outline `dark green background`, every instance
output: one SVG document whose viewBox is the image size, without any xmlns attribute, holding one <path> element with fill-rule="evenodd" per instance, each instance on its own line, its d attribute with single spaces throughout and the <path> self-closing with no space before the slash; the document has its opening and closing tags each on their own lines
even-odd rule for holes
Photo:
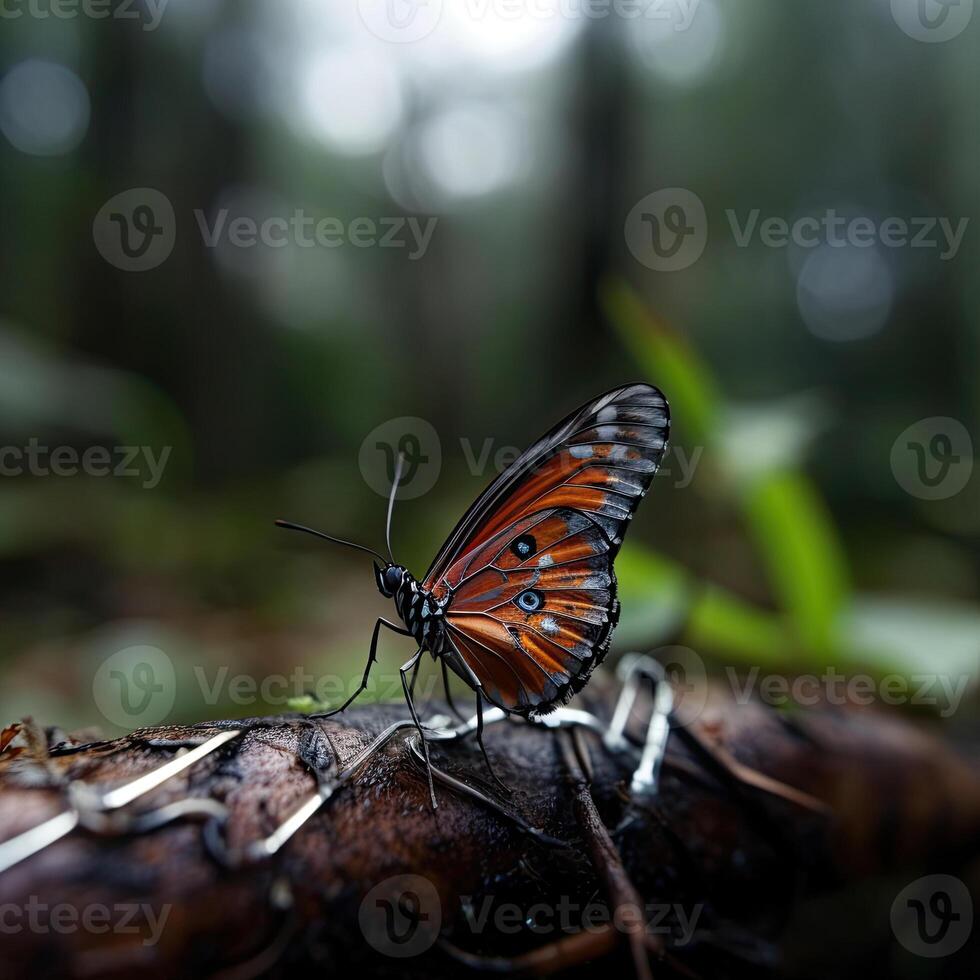
<svg viewBox="0 0 980 980">
<path fill-rule="evenodd" d="M 381 547 L 384 501 L 363 481 L 357 457 L 367 433 L 389 418 L 421 416 L 439 432 L 443 460 L 435 489 L 395 509 L 398 556 L 420 574 L 463 509 L 494 473 L 472 473 L 460 445 L 523 446 L 586 398 L 622 380 L 651 379 L 672 399 L 675 444 L 702 455 L 691 484 L 662 476 L 639 512 L 619 565 L 625 609 L 616 651 L 681 640 L 714 668 L 811 669 L 820 665 L 975 677 L 980 656 L 980 475 L 947 500 L 924 501 L 901 488 L 889 462 L 896 438 L 918 420 L 949 415 L 978 438 L 977 206 L 979 17 L 948 43 L 922 44 L 899 30 L 886 2 L 702 2 L 688 31 L 650 37 L 647 23 L 614 19 L 467 26 L 451 15 L 430 40 L 388 45 L 366 32 L 353 4 L 171 1 L 156 31 L 117 21 L 9 19 L 0 33 L 0 79 L 30 58 L 66 66 L 86 88 L 91 115 L 74 149 L 45 156 L 24 152 L 0 134 L 0 444 L 173 446 L 165 477 L 154 490 L 131 478 L 0 477 L 0 718 L 32 713 L 44 723 L 107 725 L 92 699 L 93 676 L 105 657 L 136 643 L 161 647 L 178 667 L 174 718 L 260 713 L 283 705 L 204 699 L 194 669 L 213 680 L 221 668 L 259 680 L 295 669 L 352 678 L 360 669 L 374 617 L 386 609 L 363 557 L 273 530 L 274 517 L 297 519 Z M 724 215 L 752 211 L 790 219 L 835 208 L 849 215 L 970 218 L 961 252 L 945 262 L 931 249 L 876 249 L 888 307 L 870 335 L 841 341 L 814 334 L 798 306 L 799 250 L 735 245 Z M 429 251 L 413 262 L 402 248 L 206 249 L 191 215 L 232 201 L 246 214 L 439 217 Z M 704 201 L 710 233 L 703 257 L 682 272 L 652 272 L 629 253 L 622 228 L 637 200 L 662 187 L 686 187 Z M 177 211 L 176 248 L 161 266 L 145 273 L 118 271 L 94 247 L 91 222 L 106 200 L 134 186 L 160 189 Z M 347 83 L 322 88 L 323 112 L 354 106 L 347 125 L 381 132 L 376 150 L 357 154 L 323 137 L 305 94 L 322 58 L 348 67 Z M 844 306 L 873 307 L 860 262 L 852 249 L 840 267 Z M 391 637 L 381 654 L 387 679 L 412 649 Z"/>
</svg>

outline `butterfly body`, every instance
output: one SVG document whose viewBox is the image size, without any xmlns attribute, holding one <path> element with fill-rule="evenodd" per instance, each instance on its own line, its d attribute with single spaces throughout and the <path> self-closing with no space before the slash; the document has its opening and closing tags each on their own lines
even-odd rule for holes
<svg viewBox="0 0 980 980">
<path fill-rule="evenodd" d="M 445 631 L 444 610 L 449 601 L 448 596 L 440 599 L 422 587 L 412 574 L 404 567 L 392 563 L 382 567 L 375 564 L 376 576 L 379 590 L 385 597 L 393 599 L 396 611 L 407 631 L 419 644 L 420 649 L 428 650 L 434 659 L 448 652 Z"/>
</svg>

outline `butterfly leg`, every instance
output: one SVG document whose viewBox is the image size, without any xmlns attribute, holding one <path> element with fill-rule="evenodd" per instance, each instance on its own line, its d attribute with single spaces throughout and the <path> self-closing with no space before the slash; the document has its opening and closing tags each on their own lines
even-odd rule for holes
<svg viewBox="0 0 980 980">
<path fill-rule="evenodd" d="M 427 744 L 422 726 L 416 709 L 410 688 L 408 678 L 409 671 L 416 667 L 423 653 L 423 648 L 419 647 L 415 655 L 400 668 L 401 680 L 407 704 L 420 737 L 421 748 L 426 764 L 430 797 L 433 810 L 437 809 L 438 805 L 435 796 L 433 779 Z"/>
<path fill-rule="evenodd" d="M 491 776 L 498 786 L 509 795 L 511 791 L 496 774 L 491 763 L 483 740 L 484 720 L 483 707 L 484 697 L 481 686 L 476 689 L 477 707 L 477 716 L 476 739 L 486 764 L 488 770 Z"/>
<path fill-rule="evenodd" d="M 411 695 L 414 699 L 415 688 L 421 665 L 421 657 L 416 659 L 416 662 L 412 674 L 409 689 Z"/>
<path fill-rule="evenodd" d="M 455 657 L 453 662 L 459 665 L 468 682 L 477 695 L 477 717 L 476 738 L 491 776 L 500 787 L 509 795 L 511 790 L 496 775 L 488 756 L 483 739 L 484 722 L 483 709 L 483 702 L 486 700 L 480 680 L 462 657 L 458 655 L 458 651 L 454 651 Z"/>
<path fill-rule="evenodd" d="M 401 635 L 411 635 L 410 632 L 383 618 L 378 618 L 373 631 L 368 659 L 359 688 L 338 708 L 322 713 L 318 713 L 310 717 L 323 718 L 330 717 L 343 711 L 366 689 L 371 669 L 377 658 L 377 649 L 380 630 L 382 625 Z"/>
<path fill-rule="evenodd" d="M 449 682 L 448 664 L 444 657 L 440 659 L 442 673 L 442 677 L 445 694 L 446 703 L 450 709 L 461 722 L 465 722 L 467 720 L 456 707 L 452 699 Z"/>
</svg>

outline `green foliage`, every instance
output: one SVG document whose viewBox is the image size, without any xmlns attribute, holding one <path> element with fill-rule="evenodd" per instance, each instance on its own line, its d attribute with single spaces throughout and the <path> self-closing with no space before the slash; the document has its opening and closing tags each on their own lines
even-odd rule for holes
<svg viewBox="0 0 980 980">
<path fill-rule="evenodd" d="M 746 409 L 727 403 L 711 370 L 676 332 L 650 312 L 627 284 L 616 279 L 603 289 L 603 305 L 620 336 L 649 377 L 669 392 L 675 429 L 704 447 L 703 465 L 712 473 L 711 497 L 730 513 L 747 538 L 746 543 L 764 571 L 773 609 L 764 609 L 692 574 L 659 554 L 633 547 L 623 553 L 618 564 L 622 591 L 630 610 L 624 628 L 625 638 L 636 643 L 644 626 L 650 635 L 669 636 L 686 619 L 684 637 L 693 644 L 750 663 L 792 660 L 796 663 L 846 659 L 853 649 L 841 640 L 840 624 L 851 600 L 847 562 L 837 528 L 815 484 L 802 467 L 806 448 L 822 422 L 822 414 L 808 401 Z M 661 627 L 655 635 L 649 626 Z"/>
<path fill-rule="evenodd" d="M 696 442 L 705 444 L 720 427 L 721 403 L 714 380 L 706 367 L 678 334 L 649 311 L 626 283 L 618 279 L 610 279 L 604 285 L 600 294 L 603 308 L 632 357 L 650 379 L 656 378 L 661 386 L 669 392 L 674 415 L 682 419 L 686 432 Z"/>
<path fill-rule="evenodd" d="M 747 520 L 753 541 L 765 565 L 773 593 L 792 624 L 793 636 L 803 650 L 826 657 L 831 656 L 837 647 L 837 623 L 848 598 L 847 573 L 842 548 L 832 521 L 815 486 L 801 471 L 788 470 L 765 473 L 743 490 L 740 503 Z"/>
</svg>

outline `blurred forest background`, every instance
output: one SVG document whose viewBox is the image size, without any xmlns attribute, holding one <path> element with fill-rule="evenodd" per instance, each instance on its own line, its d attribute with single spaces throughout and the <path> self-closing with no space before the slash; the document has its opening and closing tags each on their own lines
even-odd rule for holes
<svg viewBox="0 0 980 980">
<path fill-rule="evenodd" d="M 379 35 L 371 2 L 172 0 L 135 9 L 143 19 L 5 17 L 0 42 L 0 447 L 148 447 L 167 464 L 156 486 L 141 476 L 37 475 L 12 464 L 0 479 L 0 721 L 31 714 L 46 725 L 123 727 L 127 719 L 109 708 L 109 657 L 153 647 L 165 658 L 147 691 L 164 687 L 161 712 L 132 713 L 135 724 L 282 711 L 296 683 L 253 691 L 231 679 L 337 675 L 347 687 L 360 674 L 375 616 L 391 614 L 364 556 L 275 530 L 273 518 L 293 519 L 382 548 L 385 504 L 365 466 L 377 427 L 406 416 L 425 419 L 426 493 L 408 486 L 394 517 L 395 555 L 420 576 L 466 505 L 496 473 L 497 451 L 527 444 L 585 399 L 624 380 L 656 382 L 672 400 L 674 446 L 617 562 L 625 611 L 614 651 L 684 643 L 713 670 L 846 670 L 968 678 L 972 691 L 947 724 L 975 725 L 980 644 L 980 474 L 971 470 L 980 421 L 977 248 L 979 16 L 954 39 L 927 44 L 900 28 L 889 0 L 792 4 L 776 0 L 704 0 L 663 5 L 670 18 L 576 17 L 543 0 L 528 14 L 504 17 L 468 0 L 444 0 L 432 32 L 406 44 Z M 957 255 L 943 260 L 937 248 L 769 248 L 758 235 L 741 248 L 725 213 L 762 216 L 941 217 L 970 220 Z M 260 222 L 270 216 L 437 220 L 424 255 L 405 247 L 206 244 L 195 210 L 212 222 L 223 211 Z M 704 203 L 709 236 L 701 258 L 680 271 L 660 272 L 635 257 L 623 227 L 636 202 L 660 188 L 686 188 Z M 130 188 L 156 188 L 173 205 L 175 241 L 167 258 L 145 272 L 120 269 L 98 249 L 92 226 L 105 203 Z M 935 417 L 955 419 L 974 439 L 949 478 L 966 482 L 948 496 L 910 491 L 908 443 Z M 376 696 L 390 696 L 409 643 L 384 637 Z"/>
</svg>

